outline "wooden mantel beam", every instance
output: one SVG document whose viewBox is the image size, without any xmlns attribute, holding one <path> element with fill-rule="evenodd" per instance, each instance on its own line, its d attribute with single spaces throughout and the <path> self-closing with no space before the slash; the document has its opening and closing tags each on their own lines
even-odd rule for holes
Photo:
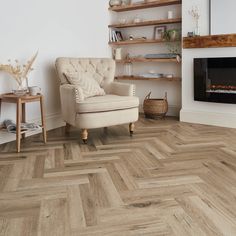
<svg viewBox="0 0 236 236">
<path fill-rule="evenodd" d="M 236 47 L 236 34 L 225 34 L 223 35 L 212 35 L 206 36 L 188 37 L 184 37 L 183 40 L 183 48 L 187 49 L 194 48 L 210 48 L 229 47 Z"/>
</svg>

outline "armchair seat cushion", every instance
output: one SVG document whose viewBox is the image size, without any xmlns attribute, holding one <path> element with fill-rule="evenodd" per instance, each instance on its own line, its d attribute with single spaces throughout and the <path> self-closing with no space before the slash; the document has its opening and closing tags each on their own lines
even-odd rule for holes
<svg viewBox="0 0 236 236">
<path fill-rule="evenodd" d="M 121 110 L 126 109 L 137 108 L 139 105 L 139 100 L 137 97 L 133 96 L 121 96 L 108 94 L 104 96 L 98 96 L 87 98 L 82 102 L 80 102 L 76 103 L 76 113 L 81 113 L 79 114 L 86 113 L 90 113 L 103 112 Z"/>
</svg>

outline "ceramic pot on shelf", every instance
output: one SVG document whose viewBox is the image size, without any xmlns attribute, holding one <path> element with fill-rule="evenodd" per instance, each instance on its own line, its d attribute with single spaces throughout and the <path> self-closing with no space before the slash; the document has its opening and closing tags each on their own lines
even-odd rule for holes
<svg viewBox="0 0 236 236">
<path fill-rule="evenodd" d="M 122 0 L 121 3 L 122 1 L 121 5 L 126 6 L 126 5 L 130 5 L 131 4 L 131 0 Z"/>
<path fill-rule="evenodd" d="M 109 3 L 110 7 L 120 6 L 122 3 L 122 1 L 120 0 L 110 0 Z"/>
</svg>

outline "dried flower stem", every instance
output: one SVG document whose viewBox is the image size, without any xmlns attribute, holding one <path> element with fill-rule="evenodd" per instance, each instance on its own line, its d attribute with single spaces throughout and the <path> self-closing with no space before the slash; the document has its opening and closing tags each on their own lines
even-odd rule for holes
<svg viewBox="0 0 236 236">
<path fill-rule="evenodd" d="M 0 64 L 0 71 L 1 71 L 5 72 L 9 74 L 15 79 L 19 86 L 23 83 L 23 81 L 27 79 L 27 75 L 33 70 L 32 66 L 38 54 L 38 51 L 26 64 L 22 65 L 19 64 L 18 60 L 15 60 L 15 64 L 13 65 L 10 64 L 11 60 L 9 60 L 9 64 Z"/>
<path fill-rule="evenodd" d="M 189 14 L 195 19 L 196 23 L 196 27 L 198 27 L 198 25 L 200 17 L 199 10 L 197 6 L 194 7 L 193 6 L 191 10 L 189 10 Z"/>
</svg>

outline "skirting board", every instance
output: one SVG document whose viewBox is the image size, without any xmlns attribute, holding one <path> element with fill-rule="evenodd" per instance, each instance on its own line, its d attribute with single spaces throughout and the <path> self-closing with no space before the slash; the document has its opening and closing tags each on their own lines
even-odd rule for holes
<svg viewBox="0 0 236 236">
<path fill-rule="evenodd" d="M 179 117 L 180 113 L 180 110 L 181 108 L 177 106 L 169 105 L 167 116 Z M 139 109 L 140 113 L 144 113 L 143 109 L 143 105 L 141 104 L 140 103 Z"/>
<path fill-rule="evenodd" d="M 200 111 L 196 111 L 192 110 L 182 109 L 180 112 L 180 121 L 189 123 L 193 123 L 200 124 L 216 126 L 223 127 L 232 128 L 236 128 L 236 114 L 234 113 L 224 113 L 214 112 Z"/>
<path fill-rule="evenodd" d="M 55 113 L 57 114 L 53 114 L 46 116 L 46 122 L 47 130 L 50 130 L 58 128 L 64 126 L 65 124 L 63 121 L 60 113 Z M 4 130 L 0 130 L 0 144 L 2 144 L 10 142 L 15 140 L 16 139 L 16 135 L 8 132 Z M 40 117 L 39 119 L 31 120 L 29 122 L 40 124 Z M 26 135 L 27 136 L 31 136 L 41 132 L 42 131 L 38 131 L 36 132 L 31 132 Z"/>
</svg>

